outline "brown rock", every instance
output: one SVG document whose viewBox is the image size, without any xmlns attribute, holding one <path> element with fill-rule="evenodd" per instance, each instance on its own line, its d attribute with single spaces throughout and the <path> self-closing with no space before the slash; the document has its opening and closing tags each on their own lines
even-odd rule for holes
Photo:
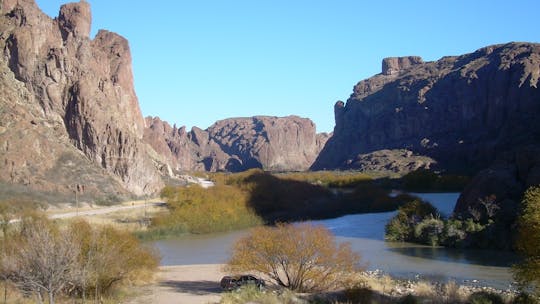
<svg viewBox="0 0 540 304">
<path fill-rule="evenodd" d="M 72 3 L 66 4 L 61 7 L 58 19 L 59 26 L 63 36 L 64 40 L 68 40 L 70 35 L 77 38 L 89 38 L 91 27 L 91 13 L 90 6 L 86 1 L 82 1 L 77 3 Z"/>
<path fill-rule="evenodd" d="M 382 62 L 382 75 L 392 75 L 397 74 L 401 71 L 408 69 L 415 65 L 422 64 L 423 62 L 422 58 L 418 56 L 409 56 L 405 57 L 394 57 L 384 58 Z"/>
<path fill-rule="evenodd" d="M 284 117 L 276 117 L 258 116 L 247 118 L 234 118 L 222 120 L 217 122 L 206 130 L 194 128 L 188 133 L 183 127 L 179 129 L 174 128 L 157 118 L 147 118 L 148 127 L 145 132 L 145 139 L 154 149 L 159 154 L 164 155 L 172 166 L 179 170 L 234 171 L 241 171 L 251 168 L 262 168 L 275 171 L 306 170 L 312 163 L 330 135 L 325 133 L 316 134 L 314 125 L 310 120 L 294 116 Z"/>
<path fill-rule="evenodd" d="M 145 125 L 134 89 L 131 67 L 131 57 L 127 40 L 116 34 L 101 30 L 93 40 L 89 39 L 91 19 L 90 6 L 84 1 L 63 5 L 58 18 L 53 20 L 39 10 L 33 0 L 3 0 L 2 10 L 9 13 L 0 17 L 0 31 L 5 39 L 0 40 L 0 45 L 4 52 L 0 59 L 0 65 L 7 68 L 5 73 L 12 74 L 15 79 L 9 80 L 9 74 L 3 79 L 8 87 L 23 84 L 25 95 L 3 100 L 3 106 L 9 109 L 9 120 L 21 122 L 13 124 L 14 132 L 29 132 L 30 139 L 37 142 L 55 142 L 54 148 L 45 149 L 24 149 L 19 151 L 21 160 L 25 159 L 27 166 L 16 167 L 13 174 L 20 176 L 21 180 L 32 180 L 34 176 L 43 176 L 44 184 L 56 184 L 62 189 L 62 179 L 52 180 L 43 175 L 48 168 L 60 166 L 56 172 L 63 172 L 62 164 L 55 164 L 67 150 L 86 157 L 86 166 L 92 165 L 97 166 L 97 170 L 89 170 L 108 179 L 115 179 L 116 183 L 130 192 L 138 195 L 158 191 L 162 185 L 158 171 L 148 154 L 147 146 L 142 140 Z M 30 132 L 22 122 L 28 118 L 43 128 Z M 89 178 L 86 183 L 95 183 L 86 188 L 101 188 L 96 182 L 97 178 Z M 11 178 L 3 171 L 0 180 L 11 182 Z M 27 104 L 23 107 L 13 108 L 23 101 Z M 31 162 L 33 170 L 24 170 Z M 33 187 L 37 189 L 38 185 L 34 182 Z M 43 148 L 51 145 L 39 145 Z M 36 137 L 44 137 L 44 141 Z"/>
<path fill-rule="evenodd" d="M 436 162 L 436 161 L 426 156 L 416 155 L 412 152 L 404 149 L 398 150 L 390 150 L 384 149 L 365 154 L 359 154 L 349 165 L 351 168 L 365 172 L 373 172 L 403 175 L 421 169 L 430 169 Z"/>
</svg>

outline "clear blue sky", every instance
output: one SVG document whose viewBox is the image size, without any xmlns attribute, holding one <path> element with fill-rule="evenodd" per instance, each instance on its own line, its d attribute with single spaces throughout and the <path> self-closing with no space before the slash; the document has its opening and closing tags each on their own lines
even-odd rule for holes
<svg viewBox="0 0 540 304">
<path fill-rule="evenodd" d="M 263 115 L 283 116 L 293 114 L 310 118 L 316 123 L 319 132 L 332 130 L 334 125 L 333 104 L 338 100 L 346 100 L 357 82 L 380 72 L 382 58 L 392 56 L 418 55 L 427 60 L 436 60 L 443 56 L 467 53 L 487 45 L 515 41 L 540 42 L 539 18 L 540 0 L 428 0 L 424 1 L 294 0 L 162 0 L 148 1 L 126 0 L 87 0 L 92 6 L 93 19 L 92 36 L 101 28 L 119 33 L 129 40 L 133 58 L 135 86 L 143 114 L 156 116 L 178 125 L 207 127 L 217 120 L 232 117 Z M 38 5 L 53 18 L 57 16 L 60 5 L 67 1 L 58 0 L 37 0 Z"/>
</svg>

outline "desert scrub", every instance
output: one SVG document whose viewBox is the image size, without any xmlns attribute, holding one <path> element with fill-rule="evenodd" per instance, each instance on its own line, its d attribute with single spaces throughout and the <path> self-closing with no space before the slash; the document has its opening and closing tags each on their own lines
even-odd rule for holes
<svg viewBox="0 0 540 304">
<path fill-rule="evenodd" d="M 454 192 L 456 191 L 461 192 L 470 181 L 470 177 L 457 175 L 440 175 L 430 170 L 422 169 L 417 170 L 407 174 L 401 178 L 403 190 L 404 189 L 408 191 L 425 192 Z"/>
<path fill-rule="evenodd" d="M 478 292 L 472 293 L 468 298 L 468 303 L 475 304 L 505 304 L 505 302 L 502 297 L 498 294 L 491 292 L 484 291 L 480 291 Z"/>
<path fill-rule="evenodd" d="M 359 270 L 360 256 L 351 249 L 348 243 L 337 243 L 333 234 L 325 227 L 308 223 L 300 224 L 279 224 L 274 227 L 258 227 L 253 229 L 250 234 L 238 240 L 234 246 L 232 254 L 226 266 L 226 271 L 233 273 L 255 272 L 260 274 L 279 286 L 298 292 L 309 292 L 330 290 L 342 286 Z"/>
<path fill-rule="evenodd" d="M 128 232 L 115 229 L 109 226 L 95 227 L 79 219 L 69 224 L 69 227 L 62 227 L 40 214 L 21 215 L 21 221 L 4 234 L 2 242 L 2 255 L 0 259 L 0 277 L 12 284 L 24 295 L 33 295 L 41 304 L 46 296 L 49 303 L 54 303 L 56 299 L 69 298 L 78 298 L 82 300 L 93 297 L 97 299 L 114 298 L 122 286 L 147 282 L 151 279 L 159 264 L 159 259 L 154 251 L 144 246 Z"/>
<path fill-rule="evenodd" d="M 343 171 L 313 171 L 311 172 L 298 172 L 277 174 L 278 177 L 285 179 L 308 182 L 314 184 L 335 188 L 351 188 L 363 183 L 372 181 L 372 178 L 368 175 L 364 173 L 349 171 L 341 172 Z"/>
<path fill-rule="evenodd" d="M 206 189 L 196 185 L 185 187 L 166 187 L 162 192 L 162 198 L 167 202 L 170 213 L 158 216 L 153 219 L 150 231 L 155 231 L 161 235 L 167 235 L 167 231 L 172 232 L 206 233 L 239 229 L 259 225 L 263 223 L 248 204 L 248 194 L 237 187 L 219 184 Z"/>
<path fill-rule="evenodd" d="M 309 302 L 298 297 L 294 292 L 287 290 L 276 291 L 264 290 L 260 290 L 254 286 L 245 286 L 237 290 L 223 294 L 220 304 L 241 304 L 248 303 L 271 304 L 308 304 Z"/>
</svg>

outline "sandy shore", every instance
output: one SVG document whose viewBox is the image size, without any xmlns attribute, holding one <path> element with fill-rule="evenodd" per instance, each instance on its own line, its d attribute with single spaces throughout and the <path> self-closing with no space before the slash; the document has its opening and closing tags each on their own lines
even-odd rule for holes
<svg viewBox="0 0 540 304">
<path fill-rule="evenodd" d="M 221 268 L 224 265 L 218 264 L 206 264 L 203 265 L 162 266 L 159 271 L 156 283 L 143 288 L 139 291 L 141 295 L 134 299 L 128 302 L 128 304 L 145 304 L 149 303 L 158 304 L 170 304 L 174 303 L 191 304 L 219 303 L 221 296 L 221 290 L 219 282 L 223 275 Z"/>
</svg>

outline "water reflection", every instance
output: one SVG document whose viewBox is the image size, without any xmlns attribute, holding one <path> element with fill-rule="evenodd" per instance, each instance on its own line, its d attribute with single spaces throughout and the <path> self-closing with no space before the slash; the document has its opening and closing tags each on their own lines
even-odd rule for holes
<svg viewBox="0 0 540 304">
<path fill-rule="evenodd" d="M 394 244 L 388 243 L 388 250 L 395 253 L 426 259 L 450 262 L 463 263 L 470 265 L 477 265 L 501 267 L 506 267 L 516 262 L 517 258 L 516 255 L 506 252 L 499 252 L 479 250 L 463 250 L 446 248 L 428 247 L 423 247 L 415 245 L 411 246 L 408 244 Z"/>
</svg>

